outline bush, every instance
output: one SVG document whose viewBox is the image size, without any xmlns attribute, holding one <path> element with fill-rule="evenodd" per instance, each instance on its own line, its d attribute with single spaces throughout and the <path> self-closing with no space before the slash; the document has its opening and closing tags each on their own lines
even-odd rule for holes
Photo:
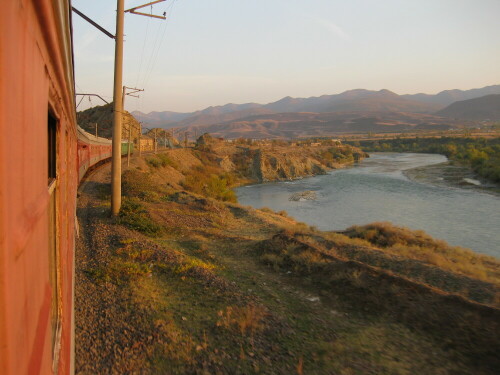
<svg viewBox="0 0 500 375">
<path fill-rule="evenodd" d="M 158 167 L 162 166 L 161 160 L 160 160 L 155 157 L 150 157 L 145 159 L 146 163 L 151 167 L 156 168 L 160 168 Z"/>
<path fill-rule="evenodd" d="M 151 271 L 147 265 L 118 259 L 114 258 L 108 265 L 95 268 L 87 269 L 85 273 L 95 280 L 106 282 L 111 282 L 118 285 L 131 280 L 137 279 L 150 273 Z"/>
<path fill-rule="evenodd" d="M 148 200 L 148 196 L 152 193 L 156 194 L 157 186 L 153 181 L 148 173 L 142 172 L 135 170 L 128 170 L 123 173 L 122 182 L 123 180 L 123 192 L 124 196 L 131 197 L 138 197 L 145 200 Z"/>
<path fill-rule="evenodd" d="M 162 167 L 170 166 L 171 167 L 175 169 L 178 169 L 179 167 L 178 163 L 170 158 L 167 154 L 158 154 L 157 157 L 160 161 Z"/>
<path fill-rule="evenodd" d="M 150 236 L 158 236 L 162 231 L 162 227 L 152 220 L 148 212 L 138 201 L 131 199 L 125 199 L 123 202 L 120 210 L 118 222 L 134 230 L 136 230 Z"/>
<path fill-rule="evenodd" d="M 208 197 L 223 201 L 233 202 L 237 201 L 236 195 L 229 187 L 230 178 L 226 175 L 207 174 L 206 171 L 198 169 L 194 169 L 187 175 L 182 183 L 183 187 L 188 190 Z"/>
</svg>

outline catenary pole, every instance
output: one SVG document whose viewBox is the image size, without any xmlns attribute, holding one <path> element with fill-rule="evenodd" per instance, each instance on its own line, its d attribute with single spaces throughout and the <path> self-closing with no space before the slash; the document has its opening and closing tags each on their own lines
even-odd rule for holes
<svg viewBox="0 0 500 375">
<path fill-rule="evenodd" d="M 128 138 L 127 155 L 127 165 L 129 168 L 130 164 L 131 150 L 130 151 L 131 145 L 131 122 L 129 122 L 128 127 Z"/>
<path fill-rule="evenodd" d="M 114 83 L 114 93 L 113 97 L 114 103 L 113 131 L 112 146 L 112 172 L 111 185 L 112 189 L 111 210 L 113 216 L 117 216 L 121 206 L 121 140 L 123 103 L 122 100 L 122 92 L 123 88 L 122 84 L 123 62 L 123 42 L 124 20 L 124 0 L 117 0 L 117 13 L 116 24 L 115 47 L 115 60 Z"/>
<path fill-rule="evenodd" d="M 156 155 L 157 151 L 157 130 L 155 127 L 154 132 L 154 152 Z"/>
<path fill-rule="evenodd" d="M 124 9 L 124 0 L 117 0 L 117 13 L 116 24 L 115 49 L 114 93 L 113 97 L 114 103 L 113 137 L 112 144 L 112 167 L 111 186 L 112 190 L 111 199 L 111 212 L 113 216 L 117 216 L 120 210 L 121 204 L 121 133 L 122 129 L 123 97 L 125 90 L 122 86 L 123 64 L 123 44 L 124 22 L 124 13 L 128 12 L 149 17 L 159 18 L 165 20 L 165 14 L 161 16 L 140 13 L 134 11 L 147 6 L 166 1 L 167 0 L 156 0 L 147 4 L 135 7 L 126 11 Z"/>
<path fill-rule="evenodd" d="M 141 142 L 142 130 L 142 124 L 143 123 L 139 122 L 139 140 L 138 144 L 139 148 L 139 157 L 143 156 L 142 155 L 142 146 Z"/>
<path fill-rule="evenodd" d="M 131 88 L 126 86 L 123 86 L 122 99 L 122 110 L 125 115 L 125 98 L 127 95 L 135 97 L 140 97 L 138 95 L 134 95 L 134 93 L 137 93 L 141 91 L 144 91 L 144 89 Z M 128 136 L 127 157 L 127 167 L 131 166 L 130 165 L 131 149 L 130 150 L 131 144 L 131 120 L 132 119 L 128 118 Z M 127 90 L 132 90 L 131 92 L 127 92 Z"/>
</svg>

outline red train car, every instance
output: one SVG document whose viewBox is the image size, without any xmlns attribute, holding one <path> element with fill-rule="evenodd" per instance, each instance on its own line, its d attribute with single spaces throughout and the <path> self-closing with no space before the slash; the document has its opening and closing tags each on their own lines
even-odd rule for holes
<svg viewBox="0 0 500 375">
<path fill-rule="evenodd" d="M 96 137 L 78 127 L 78 153 L 79 179 L 82 179 L 90 168 L 95 165 L 104 160 L 111 158 L 112 154 L 112 141 L 105 138 Z"/>
<path fill-rule="evenodd" d="M 73 374 L 74 332 L 74 257 L 76 226 L 76 200 L 78 184 L 91 167 L 104 160 L 110 159 L 112 154 L 111 140 L 96 137 L 77 127 L 74 95 L 73 54 L 71 32 L 71 7 L 68 0 L 8 0 L 2 3 L 0 14 L 0 337 L 0 374 Z M 122 153 L 127 152 L 124 144 Z"/>
<path fill-rule="evenodd" d="M 0 374 L 8 375 L 31 374 L 67 374 L 73 372 L 73 293 L 76 196 L 79 178 L 77 151 L 77 132 L 74 93 L 73 61 L 71 31 L 71 7 L 68 0 L 3 0 L 0 11 Z"/>
</svg>

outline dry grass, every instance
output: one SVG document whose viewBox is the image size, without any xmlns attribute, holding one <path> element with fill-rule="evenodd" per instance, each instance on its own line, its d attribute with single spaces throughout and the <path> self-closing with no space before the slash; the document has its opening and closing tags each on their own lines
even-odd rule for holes
<svg viewBox="0 0 500 375">
<path fill-rule="evenodd" d="M 219 319 L 216 325 L 230 330 L 237 330 L 242 335 L 254 336 L 257 331 L 264 329 L 264 325 L 263 320 L 268 314 L 266 310 L 261 306 L 251 304 L 243 306 L 229 306 L 224 310 L 220 310 L 218 313 Z"/>
<path fill-rule="evenodd" d="M 186 257 L 183 262 L 183 263 L 175 267 L 174 269 L 174 273 L 185 274 L 189 273 L 192 269 L 211 271 L 217 267 L 215 265 L 201 260 L 197 258 L 191 257 Z"/>
<path fill-rule="evenodd" d="M 351 238 L 356 238 L 364 240 L 388 253 L 413 259 L 437 266 L 443 269 L 462 274 L 485 281 L 500 285 L 500 262 L 492 257 L 478 254 L 466 249 L 449 245 L 444 241 L 434 239 L 422 231 L 414 231 L 407 228 L 398 227 L 386 222 L 369 224 L 364 226 L 355 226 L 348 228 L 344 234 Z"/>
</svg>

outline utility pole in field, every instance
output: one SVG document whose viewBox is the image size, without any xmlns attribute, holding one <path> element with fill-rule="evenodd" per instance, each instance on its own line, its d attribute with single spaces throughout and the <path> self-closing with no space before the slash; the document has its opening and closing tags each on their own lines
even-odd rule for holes
<svg viewBox="0 0 500 375">
<path fill-rule="evenodd" d="M 138 141 L 139 153 L 139 157 L 141 157 L 142 153 L 141 136 L 142 138 L 142 124 L 143 123 L 139 122 L 139 137 Z"/>
<path fill-rule="evenodd" d="M 157 146 L 158 142 L 157 141 L 157 128 L 155 128 L 154 131 L 154 152 L 156 155 L 158 147 Z"/>
<path fill-rule="evenodd" d="M 112 167 L 111 186 L 112 190 L 111 209 L 113 217 L 118 215 L 121 205 L 121 142 L 123 102 L 122 97 L 123 48 L 124 14 L 124 0 L 117 0 L 117 10 L 115 44 L 115 59 L 114 82 L 114 93 L 113 97 L 114 103 L 113 129 L 112 144 Z"/>
<path fill-rule="evenodd" d="M 130 147 L 131 149 L 131 137 L 132 133 L 131 132 L 131 124 L 129 121 L 128 136 L 127 154 L 127 167 L 131 166 L 130 165 L 130 158 L 131 152 Z"/>
<path fill-rule="evenodd" d="M 131 88 L 126 86 L 123 86 L 122 101 L 122 110 L 125 111 L 125 98 L 127 95 L 139 98 L 139 95 L 133 95 L 139 92 L 144 91 L 144 89 Z M 127 155 L 127 167 L 131 166 L 130 165 L 131 145 L 131 122 L 129 118 L 128 127 L 128 134 Z M 133 90 L 129 92 L 126 91 L 129 90 Z M 125 114 L 125 112 L 122 113 Z M 130 117 L 132 117 L 131 114 Z"/>
<path fill-rule="evenodd" d="M 112 169 L 111 186 L 112 190 L 111 199 L 111 212 L 113 216 L 118 215 L 121 205 L 121 137 L 122 127 L 123 99 L 125 88 L 122 84 L 123 64 L 123 46 L 124 24 L 124 13 L 126 12 L 155 18 L 166 19 L 165 15 L 163 16 L 158 16 L 150 14 L 136 12 L 136 10 L 147 6 L 162 2 L 167 0 L 157 0 L 144 5 L 138 6 L 125 11 L 124 8 L 124 0 L 117 0 L 116 34 L 115 37 L 115 60 L 114 83 L 114 93 L 113 97 L 114 103 L 113 129 L 112 150 Z"/>
</svg>

